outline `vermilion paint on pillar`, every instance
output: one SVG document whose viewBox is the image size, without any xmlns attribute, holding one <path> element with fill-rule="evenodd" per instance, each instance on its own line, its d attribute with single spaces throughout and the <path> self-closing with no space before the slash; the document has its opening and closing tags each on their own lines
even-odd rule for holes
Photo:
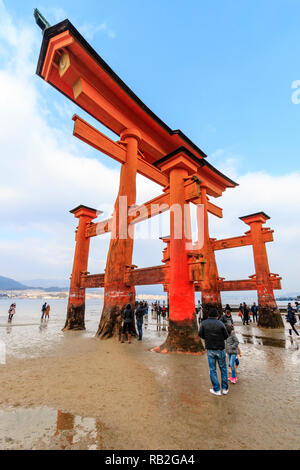
<svg viewBox="0 0 300 470">
<path fill-rule="evenodd" d="M 164 344 L 155 350 L 161 352 L 199 352 L 203 350 L 203 346 L 197 334 L 197 330 L 195 316 L 195 294 L 194 283 L 190 281 L 189 272 L 189 268 L 188 247 L 191 241 L 191 237 L 190 233 L 186 237 L 185 226 L 190 227 L 190 221 L 184 220 L 190 215 L 185 213 L 184 183 L 188 176 L 197 171 L 197 164 L 186 154 L 182 151 L 177 151 L 169 155 L 160 161 L 156 163 L 163 173 L 168 175 L 170 188 L 170 250 L 169 273 L 169 329 L 168 336 Z"/>
<path fill-rule="evenodd" d="M 81 285 L 81 276 L 87 271 L 89 254 L 90 238 L 86 236 L 86 229 L 93 219 L 97 218 L 101 212 L 91 208 L 81 205 L 71 211 L 70 211 L 79 221 L 78 227 L 76 233 L 76 241 L 75 250 L 72 273 L 70 281 L 70 287 L 68 303 L 66 323 L 64 328 L 65 330 L 74 329 L 80 330 L 85 329 L 85 289 Z"/>
<path fill-rule="evenodd" d="M 200 250 L 206 262 L 204 268 L 204 279 L 201 283 L 203 318 L 208 318 L 210 309 L 217 308 L 220 314 L 222 313 L 222 307 L 221 298 L 218 281 L 219 276 L 214 251 L 209 234 L 209 226 L 207 204 L 208 206 L 207 195 L 207 188 L 203 185 L 201 185 L 201 203 L 203 204 L 204 212 L 204 227 L 198 226 L 198 233 L 204 230 L 204 241 L 203 248 Z"/>
<path fill-rule="evenodd" d="M 121 135 L 121 142 L 123 142 L 126 153 L 126 162 L 122 165 L 120 177 L 119 193 L 115 205 L 115 229 L 111 239 L 107 259 L 105 275 L 104 305 L 97 335 L 98 337 L 105 338 L 119 335 L 120 331 L 122 309 L 128 304 L 134 305 L 135 301 L 135 287 L 126 285 L 125 280 L 126 269 L 131 267 L 132 263 L 133 245 L 133 237 L 128 234 L 129 219 L 128 214 L 128 208 L 132 206 L 136 203 L 136 181 L 138 150 L 138 145 L 141 139 L 140 133 L 135 129 L 127 129 Z M 122 196 L 125 206 L 119 204 Z M 124 208 L 120 214 L 120 207 Z"/>
<path fill-rule="evenodd" d="M 270 217 L 263 212 L 260 212 L 248 215 L 240 218 L 245 223 L 250 226 L 250 232 L 252 240 L 252 244 L 256 276 L 257 290 L 259 310 L 259 325 L 267 327 L 283 327 L 283 322 L 276 303 L 274 295 L 272 282 L 265 242 L 263 236 L 263 228 L 262 226 Z"/>
</svg>

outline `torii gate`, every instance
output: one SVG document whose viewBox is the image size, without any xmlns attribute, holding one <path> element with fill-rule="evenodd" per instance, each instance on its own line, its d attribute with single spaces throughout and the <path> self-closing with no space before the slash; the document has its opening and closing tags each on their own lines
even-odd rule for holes
<svg viewBox="0 0 300 470">
<path fill-rule="evenodd" d="M 118 142 L 113 141 L 78 116 L 74 116 L 74 135 L 105 154 L 121 163 L 120 185 L 115 207 L 115 224 L 112 219 L 96 223 L 91 222 L 100 214 L 95 210 L 82 205 L 71 211 L 79 221 L 66 324 L 65 329 L 84 329 L 85 288 L 89 287 L 104 286 L 105 292 L 104 306 L 97 335 L 102 338 L 118 334 L 120 312 L 124 305 L 135 301 L 135 285 L 161 283 L 168 289 L 170 302 L 170 325 L 168 339 L 160 350 L 200 351 L 202 346 L 197 335 L 194 308 L 194 290 L 202 288 L 204 306 L 217 305 L 220 309 L 220 282 L 214 257 L 214 249 L 208 233 L 208 212 L 222 218 L 222 210 L 209 201 L 208 197 L 220 197 L 227 188 L 234 188 L 236 184 L 207 162 L 205 153 L 179 130 L 172 130 L 145 105 L 110 68 L 84 39 L 69 21 L 67 20 L 45 30 L 37 70 L 38 75 L 53 86 L 120 137 Z M 169 243 L 170 260 L 161 266 L 143 269 L 134 269 L 132 265 L 133 238 L 127 236 L 129 227 L 133 224 L 164 211 L 175 205 L 181 208 L 181 226 L 190 227 L 190 214 L 184 212 L 184 205 L 190 202 L 204 205 L 204 245 L 203 250 L 193 247 L 188 251 L 186 243 L 192 240 L 187 230 L 179 240 L 175 235 L 176 230 L 174 212 L 170 210 L 170 236 Z M 89 276 L 87 270 L 90 237 L 113 230 L 115 236 L 111 238 L 105 273 L 101 275 Z M 163 187 L 162 195 L 146 203 L 141 214 L 136 206 L 136 173 L 141 174 Z M 125 221 L 119 208 L 126 197 L 126 210 L 132 208 Z M 203 229 L 198 216 L 200 239 Z M 203 274 L 205 260 L 207 260 L 205 280 Z M 260 237 L 259 231 L 255 228 L 255 236 Z M 270 289 L 275 287 L 271 280 Z M 266 314 L 271 318 L 273 311 Z M 157 209 L 153 211 L 153 203 Z"/>
</svg>

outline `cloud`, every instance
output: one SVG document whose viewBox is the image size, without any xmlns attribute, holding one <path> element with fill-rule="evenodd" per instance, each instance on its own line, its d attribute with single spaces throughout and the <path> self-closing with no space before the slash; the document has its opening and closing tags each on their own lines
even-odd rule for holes
<svg viewBox="0 0 300 470">
<path fill-rule="evenodd" d="M 116 33 L 110 28 L 106 21 L 105 21 L 98 25 L 97 25 L 85 23 L 80 25 L 79 29 L 82 35 L 88 40 L 92 40 L 97 33 L 100 32 L 104 34 L 111 39 L 113 39 L 116 37 Z"/>
<path fill-rule="evenodd" d="M 275 176 L 262 172 L 244 174 L 237 178 L 239 185 L 236 189 L 227 190 L 222 198 L 216 202 L 223 207 L 224 218 L 220 220 L 211 217 L 211 237 L 224 238 L 242 234 L 249 228 L 238 218 L 245 215 L 261 211 L 265 212 L 272 219 L 265 224 L 274 230 L 274 242 L 267 244 L 271 272 L 279 273 L 283 278 L 283 289 L 287 291 L 300 291 L 298 268 L 300 258 L 299 253 L 300 225 L 299 215 L 300 201 L 300 173 L 296 172 L 291 174 Z M 244 277 L 254 273 L 253 255 L 250 247 L 244 247 L 216 253 L 220 264 L 220 274 L 228 279 L 238 279 L 242 275 Z"/>
<path fill-rule="evenodd" d="M 242 161 L 242 157 L 236 154 L 229 150 L 222 149 L 218 149 L 208 156 L 209 162 L 215 166 L 220 171 L 229 177 L 233 180 L 238 177 L 238 171 L 241 165 Z"/>
</svg>

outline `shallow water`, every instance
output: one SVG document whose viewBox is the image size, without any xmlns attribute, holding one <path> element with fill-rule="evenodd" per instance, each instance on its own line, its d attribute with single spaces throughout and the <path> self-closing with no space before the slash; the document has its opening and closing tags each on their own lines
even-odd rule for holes
<svg viewBox="0 0 300 470">
<path fill-rule="evenodd" d="M 24 449 L 41 450 L 50 448 L 54 450 L 78 450 L 82 449 L 93 450 L 103 450 L 103 433 L 104 427 L 100 421 L 94 418 L 86 418 L 46 407 L 28 408 L 23 408 L 13 408 L 3 411 L 0 410 L 0 450 L 20 450 Z"/>
<path fill-rule="evenodd" d="M 54 344 L 60 343 L 64 337 L 62 330 L 66 318 L 67 300 L 51 300 L 50 320 L 41 322 L 41 308 L 44 301 L 33 299 L 16 299 L 16 313 L 11 324 L 7 324 L 7 312 L 9 307 L 13 300 L 0 300 L 0 341 L 4 342 L 6 346 L 6 354 L 19 358 L 33 358 L 46 354 L 52 349 Z M 86 331 L 81 333 L 86 336 L 94 336 L 98 325 L 103 304 L 102 299 L 88 299 L 86 303 Z"/>
</svg>

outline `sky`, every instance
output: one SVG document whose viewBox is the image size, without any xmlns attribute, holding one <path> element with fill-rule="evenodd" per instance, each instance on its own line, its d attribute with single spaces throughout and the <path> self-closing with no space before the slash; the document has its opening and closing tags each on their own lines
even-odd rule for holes
<svg viewBox="0 0 300 470">
<path fill-rule="evenodd" d="M 229 0 L 203 1 L 154 0 L 150 2 L 111 0 L 62 1 L 0 0 L 0 197 L 1 213 L 0 236 L 0 274 L 18 280 L 47 279 L 68 279 L 72 268 L 76 221 L 68 211 L 80 204 L 99 208 L 109 217 L 118 189 L 120 165 L 74 138 L 72 116 L 75 112 L 112 138 L 117 138 L 35 75 L 42 35 L 33 18 L 33 10 L 36 6 L 52 25 L 67 17 L 109 65 L 148 106 L 173 129 L 180 129 L 208 155 L 208 161 L 239 184 L 238 188 L 226 190 L 224 197 L 211 201 L 224 208 L 224 219 L 211 218 L 211 237 L 222 238 L 243 234 L 247 227 L 238 217 L 262 210 L 272 218 L 267 225 L 275 230 L 273 243 L 268 244 L 270 270 L 283 276 L 283 292 L 300 292 L 299 274 L 300 202 L 300 85 L 299 36 L 300 0 L 263 0 L 238 2 Z M 140 267 L 160 264 L 163 245 L 157 238 L 168 233 L 167 219 L 162 217 L 151 226 L 153 240 L 145 236 L 149 228 L 145 222 L 138 227 L 133 262 Z M 241 279 L 255 273 L 251 247 L 216 252 L 220 276 L 230 279 Z M 89 269 L 91 273 L 103 273 L 109 241 L 108 236 L 91 240 Z M 161 193 L 160 187 L 138 176 L 137 200 L 140 204 Z"/>
</svg>

